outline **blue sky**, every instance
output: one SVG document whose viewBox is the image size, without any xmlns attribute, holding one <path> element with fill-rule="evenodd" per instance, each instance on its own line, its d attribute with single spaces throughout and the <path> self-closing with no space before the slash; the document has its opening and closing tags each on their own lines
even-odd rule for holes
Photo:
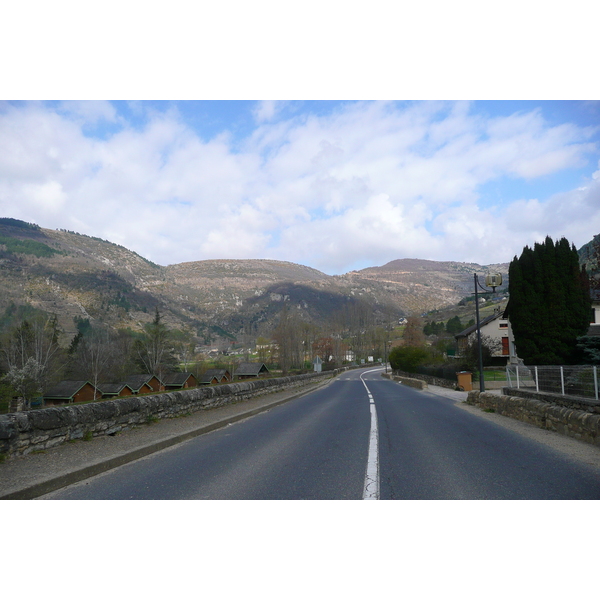
<svg viewBox="0 0 600 600">
<path fill-rule="evenodd" d="M 579 247 L 600 232 L 600 103 L 567 101 L 242 101 L 86 101 L 4 101 L 0 106 L 0 202 L 2 215 L 32 221 L 48 228 L 65 228 L 117 242 L 160 264 L 218 258 L 270 258 L 306 264 L 333 275 L 403 257 L 485 263 L 509 262 L 516 253 L 546 236 L 567 238 Z"/>
</svg>

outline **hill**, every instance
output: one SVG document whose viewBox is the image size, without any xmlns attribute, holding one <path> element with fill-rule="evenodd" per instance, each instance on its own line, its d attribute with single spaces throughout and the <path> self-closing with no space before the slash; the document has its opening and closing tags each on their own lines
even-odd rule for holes
<svg viewBox="0 0 600 600">
<path fill-rule="evenodd" d="M 397 323 L 397 318 L 413 313 L 422 313 L 455 305 L 464 297 L 473 294 L 473 273 L 497 269 L 506 277 L 508 264 L 485 266 L 467 263 L 404 259 L 338 276 L 330 276 L 309 267 L 289 262 L 270 260 L 205 260 L 165 266 L 156 265 L 124 247 L 101 239 L 63 230 L 51 230 L 12 219 L 0 219 L 0 315 L 5 314 L 4 325 L 8 325 L 15 306 L 26 306 L 57 315 L 67 339 L 76 332 L 75 319 L 105 322 L 113 327 L 139 330 L 152 319 L 155 307 L 159 307 L 169 328 L 189 331 L 201 342 L 220 336 L 231 339 L 245 334 L 253 336 L 271 333 L 284 306 L 308 323 L 320 325 L 348 319 L 348 315 L 367 314 L 373 323 Z"/>
</svg>

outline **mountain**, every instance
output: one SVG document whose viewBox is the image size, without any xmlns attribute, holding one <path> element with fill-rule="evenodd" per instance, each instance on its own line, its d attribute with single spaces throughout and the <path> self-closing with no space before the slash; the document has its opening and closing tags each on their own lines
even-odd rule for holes
<svg viewBox="0 0 600 600">
<path fill-rule="evenodd" d="M 600 278 L 600 234 L 595 236 L 591 241 L 581 247 L 578 251 L 580 265 L 585 265 L 588 275 L 597 279 Z"/>
<path fill-rule="evenodd" d="M 405 314 L 415 313 L 419 314 L 443 307 L 456 304 L 464 297 L 474 294 L 474 273 L 491 272 L 500 272 L 503 276 L 503 289 L 507 284 L 508 263 L 483 266 L 475 263 L 441 262 L 418 259 L 401 259 L 392 261 L 381 267 L 372 267 L 349 273 L 340 277 L 353 292 L 371 296 L 381 302 L 390 303 L 402 309 Z"/>
<path fill-rule="evenodd" d="M 398 317 L 413 313 L 422 313 L 458 303 L 462 298 L 473 294 L 473 272 L 499 271 L 506 277 L 508 263 L 486 267 L 472 263 L 440 262 L 415 259 L 396 260 L 380 267 L 373 267 L 337 276 L 330 276 L 306 266 L 276 260 L 207 260 L 164 266 L 156 265 L 124 247 L 101 239 L 63 230 L 44 229 L 36 225 L 6 218 L 0 220 L 0 318 L 0 324 L 8 325 L 16 307 L 23 306 L 57 315 L 68 340 L 76 333 L 76 319 L 105 322 L 114 327 L 139 330 L 153 318 L 155 307 L 159 307 L 169 328 L 191 331 L 202 342 L 218 336 L 233 338 L 245 334 L 253 336 L 269 334 L 277 323 L 284 305 L 305 321 L 319 325 L 346 319 L 351 315 L 369 314 L 372 322 L 397 322 Z"/>
</svg>

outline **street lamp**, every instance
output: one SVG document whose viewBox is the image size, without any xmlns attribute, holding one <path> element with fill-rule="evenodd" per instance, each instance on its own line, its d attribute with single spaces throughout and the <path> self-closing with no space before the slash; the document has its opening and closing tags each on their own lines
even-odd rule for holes
<svg viewBox="0 0 600 600">
<path fill-rule="evenodd" d="M 388 339 L 384 338 L 384 356 L 385 370 L 386 375 L 387 373 L 387 340 Z"/>
<path fill-rule="evenodd" d="M 482 349 L 479 312 L 478 299 L 478 286 L 485 292 L 490 291 L 483 287 L 479 282 L 477 274 L 474 272 L 475 303 L 476 305 L 476 317 L 477 333 L 478 349 L 479 373 L 480 393 L 485 391 L 484 383 Z M 485 285 L 492 288 L 492 291 L 495 292 L 495 289 L 502 284 L 502 278 L 501 274 L 488 274 L 485 279 Z"/>
</svg>

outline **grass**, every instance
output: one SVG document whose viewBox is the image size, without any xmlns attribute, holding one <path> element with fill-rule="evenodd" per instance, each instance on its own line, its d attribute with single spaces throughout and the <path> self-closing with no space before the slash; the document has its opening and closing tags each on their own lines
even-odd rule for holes
<svg viewBox="0 0 600 600">
<path fill-rule="evenodd" d="M 83 434 L 82 439 L 84 441 L 91 441 L 93 437 L 93 435 L 92 431 L 87 431 Z"/>
</svg>

